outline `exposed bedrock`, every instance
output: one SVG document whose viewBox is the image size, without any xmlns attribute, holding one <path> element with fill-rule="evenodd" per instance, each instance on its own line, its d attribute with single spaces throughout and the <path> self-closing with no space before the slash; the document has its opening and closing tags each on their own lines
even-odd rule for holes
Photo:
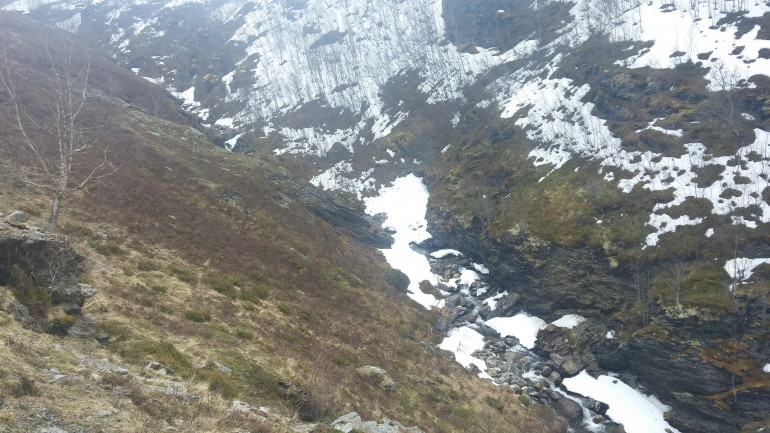
<svg viewBox="0 0 770 433">
<path fill-rule="evenodd" d="M 575 313 L 590 319 L 574 329 L 550 327 L 540 331 L 535 351 L 553 362 L 564 376 L 571 376 L 585 368 L 590 372 L 610 371 L 631 374 L 645 389 L 673 408 L 666 416 L 671 425 L 683 432 L 740 432 L 747 426 L 766 424 L 770 410 L 770 374 L 762 371 L 770 351 L 770 330 L 759 298 L 734 296 L 732 307 L 722 309 L 690 308 L 680 314 L 658 306 L 656 298 L 651 300 L 649 317 L 642 318 L 633 313 L 637 294 L 633 284 L 633 272 L 622 266 L 614 266 L 602 250 L 570 247 L 529 239 L 524 236 L 493 240 L 478 234 L 482 231 L 444 223 L 440 229 L 435 225 L 429 229 L 434 236 L 429 242 L 434 248 L 455 248 L 488 267 L 495 285 L 509 292 L 516 301 L 494 311 L 495 315 L 512 315 L 523 309 L 550 322 L 565 314 Z M 617 337 L 611 338 L 607 330 L 617 331 Z"/>
</svg>

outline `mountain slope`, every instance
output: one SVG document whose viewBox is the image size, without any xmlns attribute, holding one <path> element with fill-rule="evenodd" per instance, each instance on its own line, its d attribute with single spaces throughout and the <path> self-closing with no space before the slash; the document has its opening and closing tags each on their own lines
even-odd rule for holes
<svg viewBox="0 0 770 433">
<path fill-rule="evenodd" d="M 554 423 L 554 412 L 538 404 L 526 409 L 512 396 L 474 377 L 432 346 L 440 336 L 432 332 L 430 316 L 387 282 L 388 266 L 374 248 L 357 240 L 355 225 L 365 221 L 357 207 L 296 180 L 270 156 L 240 156 L 216 147 L 193 125 L 177 122 L 185 118 L 173 110 L 166 113 L 167 120 L 152 116 L 154 86 L 115 67 L 92 52 L 88 115 L 95 120 L 109 112 L 109 122 L 99 124 L 103 139 L 111 141 L 109 156 L 121 169 L 101 183 L 66 200 L 60 225 L 73 249 L 87 258 L 90 270 L 76 277 L 99 292 L 81 307 L 110 338 L 104 347 L 92 339 L 66 338 L 26 330 L 8 313 L 2 312 L 0 326 L 8 336 L 0 358 L 0 429 L 7 431 L 50 428 L 78 431 L 160 431 L 169 426 L 182 431 L 287 431 L 296 409 L 304 419 L 328 420 L 355 409 L 366 419 L 390 418 L 429 431 L 467 431 L 479 425 L 504 425 L 506 429 L 548 430 Z M 6 275 L 5 263 L 17 260 L 16 237 L 45 244 L 62 240 L 37 232 L 49 203 L 45 191 L 5 178 L 0 187 L 0 208 L 4 215 L 20 207 L 32 218 L 29 222 L 0 225 L 0 239 L 5 255 L 0 276 Z M 0 37 L 15 70 L 24 75 L 39 62 L 46 36 L 68 39 L 66 35 L 14 15 L 1 14 Z M 73 325 L 80 313 L 51 301 L 56 306 L 38 318 L 44 327 Z M 394 392 L 385 390 L 356 370 L 367 364 L 384 368 L 397 383 Z M 45 113 L 38 88 L 19 85 L 29 113 Z M 19 292 L 13 281 L 3 281 L 0 303 L 7 312 Z M 6 126 L 3 158 L 17 158 L 10 148 L 19 135 Z M 131 92 L 109 94 L 103 83 L 117 83 Z M 38 276 L 34 263 L 47 263 L 30 256 L 23 271 Z M 234 398 L 252 407 L 247 414 L 233 406 Z M 3 98 L 3 117 L 12 109 Z M 73 55 L 86 55 L 75 42 Z M 154 360 L 164 367 L 145 367 Z M 486 401 L 499 402 L 495 410 Z"/>
<path fill-rule="evenodd" d="M 519 308 L 551 318 L 575 312 L 618 331 L 618 337 L 575 348 L 576 355 L 596 359 L 600 369 L 630 371 L 674 409 L 669 417 L 680 431 L 738 431 L 766 423 L 768 377 L 762 369 L 767 347 L 767 264 L 770 260 L 768 167 L 770 20 L 767 2 L 542 2 L 494 1 L 479 3 L 446 1 L 385 2 L 379 7 L 361 2 L 86 2 L 12 2 L 6 7 L 69 29 L 112 53 L 121 64 L 172 89 L 188 109 L 224 130 L 223 144 L 238 152 L 276 152 L 300 178 L 365 197 L 393 178 L 413 172 L 425 178 L 431 193 L 429 219 L 434 247 L 453 247 L 488 265 L 501 288 L 522 297 Z M 715 386 L 690 385 L 679 378 L 704 370 Z"/>
</svg>

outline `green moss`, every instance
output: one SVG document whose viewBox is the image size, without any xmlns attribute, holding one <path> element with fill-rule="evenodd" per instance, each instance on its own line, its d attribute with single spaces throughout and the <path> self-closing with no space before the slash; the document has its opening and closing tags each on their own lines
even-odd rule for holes
<svg viewBox="0 0 770 433">
<path fill-rule="evenodd" d="M 209 321 L 211 318 L 209 314 L 207 313 L 194 310 L 187 310 L 184 317 L 189 320 L 198 323 Z"/>
<path fill-rule="evenodd" d="M 17 300 L 27 308 L 31 316 L 37 318 L 43 318 L 46 316 L 51 303 L 49 295 L 47 290 L 37 285 L 33 277 L 28 274 L 16 264 L 11 267 L 9 285 L 12 293 Z"/>
</svg>

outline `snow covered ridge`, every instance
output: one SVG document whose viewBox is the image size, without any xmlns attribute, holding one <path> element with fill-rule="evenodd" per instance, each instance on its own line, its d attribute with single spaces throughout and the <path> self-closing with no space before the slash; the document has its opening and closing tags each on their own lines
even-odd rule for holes
<svg viewBox="0 0 770 433">
<path fill-rule="evenodd" d="M 510 59 L 495 50 L 479 49 L 474 53 L 464 52 L 445 40 L 441 0 L 385 0 L 375 4 L 366 0 L 312 0 L 296 3 L 237 0 L 222 1 L 214 0 L 71 0 L 67 2 L 53 2 L 46 0 L 16 0 L 3 9 L 27 13 L 56 9 L 56 16 L 62 16 L 62 10 L 69 10 L 71 18 L 62 21 L 61 26 L 76 33 L 80 25 L 80 13 L 87 9 L 90 16 L 104 16 L 111 46 L 122 54 L 130 55 L 135 41 L 139 44 L 166 33 L 160 26 L 176 10 L 184 9 L 184 16 L 205 16 L 208 28 L 222 30 L 228 48 L 241 55 L 230 73 L 223 73 L 220 79 L 227 91 L 226 100 L 238 102 L 236 111 L 210 120 L 208 111 L 197 111 L 207 122 L 225 125 L 245 125 L 258 120 L 265 120 L 288 141 L 284 152 L 323 155 L 337 141 L 351 149 L 356 145 L 385 136 L 409 114 L 394 107 L 386 107 L 381 90 L 389 80 L 410 71 L 416 72 L 420 79 L 419 90 L 425 94 L 429 104 L 463 99 L 462 89 L 475 81 L 478 75 Z M 269 122 L 314 100 L 331 109 L 347 110 L 358 116 L 358 121 L 345 127 L 329 129 L 321 125 L 309 125 L 305 128 L 287 127 Z M 251 75 L 248 87 L 233 88 L 235 72 Z M 171 79 L 176 71 L 164 69 L 167 83 L 187 89 L 192 83 L 176 83 Z M 155 42 L 154 50 L 163 50 L 162 43 Z M 172 56 L 185 54 L 163 53 Z"/>
</svg>

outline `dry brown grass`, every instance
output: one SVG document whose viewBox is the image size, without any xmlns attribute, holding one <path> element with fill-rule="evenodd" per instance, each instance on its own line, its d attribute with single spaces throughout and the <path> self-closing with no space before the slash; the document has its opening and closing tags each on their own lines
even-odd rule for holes
<svg viewBox="0 0 770 433">
<path fill-rule="evenodd" d="M 441 338 L 428 332 L 432 316 L 385 282 L 386 263 L 376 250 L 353 239 L 311 214 L 301 202 L 284 194 L 296 180 L 286 179 L 278 162 L 269 155 L 244 157 L 213 147 L 206 137 L 188 126 L 158 119 L 113 99 L 103 99 L 91 110 L 110 113 L 109 137 L 113 159 L 123 164 L 118 172 L 99 185 L 70 197 L 64 206 L 60 225 L 77 250 L 88 256 L 93 267 L 80 278 L 100 292 L 86 303 L 83 310 L 112 335 L 107 348 L 86 340 L 61 339 L 20 329 L 12 320 L 0 321 L 1 336 L 14 332 L 7 350 L 0 350 L 0 368 L 9 375 L 25 373 L 40 388 L 38 397 L 6 398 L 0 421 L 15 426 L 24 421 L 26 401 L 53 409 L 62 420 L 114 432 L 162 430 L 164 420 L 183 431 L 219 431 L 239 428 L 254 431 L 280 431 L 282 423 L 273 415 L 265 421 L 251 415 L 233 415 L 228 406 L 232 397 L 287 412 L 289 403 L 281 398 L 279 378 L 310 386 L 319 375 L 318 355 L 338 362 L 324 363 L 323 382 L 335 384 L 322 397 L 335 417 L 353 409 L 369 420 L 385 416 L 430 432 L 469 431 L 491 394 L 505 403 L 505 409 L 495 415 L 506 431 L 526 431 L 518 426 L 536 425 L 539 432 L 548 430 L 533 410 L 521 407 L 512 396 L 474 377 L 445 355 L 428 351 L 419 343 Z M 176 371 L 187 392 L 203 395 L 196 403 L 148 391 L 140 380 L 105 375 L 77 363 L 82 353 L 94 358 L 107 358 L 136 374 L 149 375 L 142 368 L 155 359 Z M 29 224 L 43 224 L 48 203 L 44 193 L 24 184 L 0 182 L 0 214 L 20 207 L 39 211 Z M 149 84 L 104 66 L 92 85 L 95 90 L 108 81 L 131 95 L 115 92 L 111 95 L 139 103 L 148 97 Z M 354 370 L 362 365 L 377 365 L 388 371 L 398 383 L 397 392 L 387 393 L 360 378 Z M 225 189 L 242 195 L 249 213 L 219 204 L 216 192 Z M 232 293 L 210 287 L 214 275 L 238 276 L 238 285 Z M 41 369 L 54 366 L 71 378 L 68 384 L 50 383 Z M 232 369 L 231 375 L 193 367 L 212 359 Z M 247 287 L 259 287 L 267 297 L 243 299 L 236 294 Z M 187 309 L 209 314 L 211 319 L 197 324 L 184 318 Z M 1 27 L 0 40 L 16 27 Z M 98 410 L 113 411 L 111 416 L 94 417 Z M 0 129 L 6 139 L 15 139 L 11 131 Z M 0 99 L 0 116 L 9 110 Z M 106 241 L 96 235 L 99 231 L 109 235 Z"/>
</svg>

